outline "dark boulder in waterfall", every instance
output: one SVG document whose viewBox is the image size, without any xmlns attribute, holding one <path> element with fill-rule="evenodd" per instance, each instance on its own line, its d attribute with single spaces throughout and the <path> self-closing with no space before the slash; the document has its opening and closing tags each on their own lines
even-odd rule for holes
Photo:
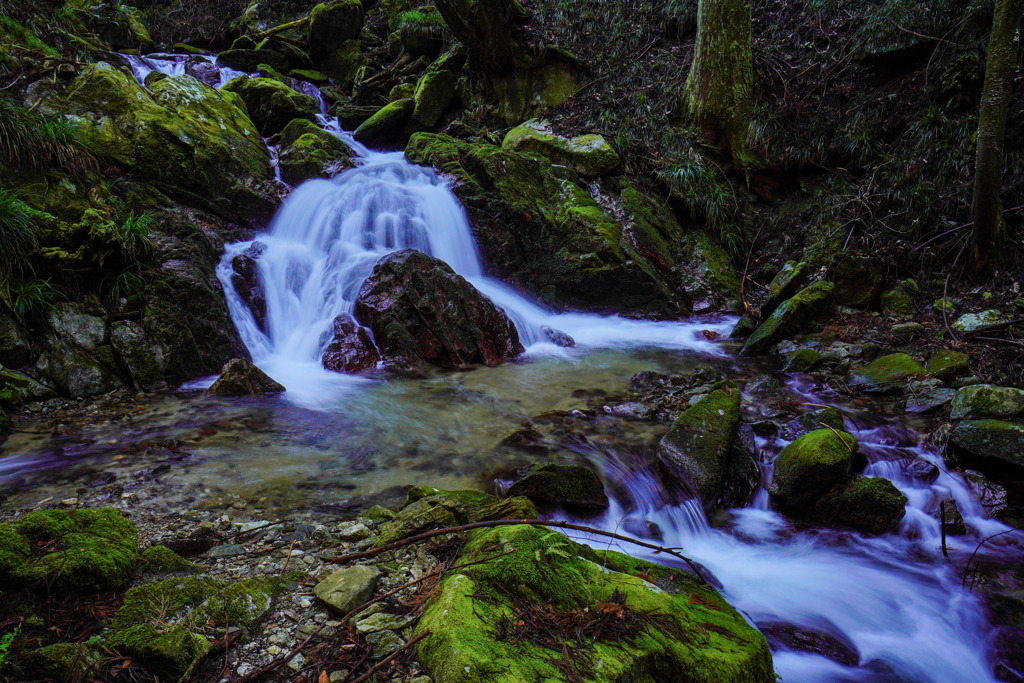
<svg viewBox="0 0 1024 683">
<path fill-rule="evenodd" d="M 367 329 L 361 326 L 348 314 L 341 314 L 333 320 L 333 338 L 322 356 L 322 364 L 326 369 L 338 372 L 351 373 L 374 367 L 381 358 Z"/>
<path fill-rule="evenodd" d="M 592 511 L 599 512 L 607 508 L 609 503 L 603 484 L 598 476 L 589 468 L 577 465 L 549 464 L 532 465 L 522 477 L 513 482 L 506 492 L 507 496 L 524 496 L 534 502 L 561 505 L 573 510 Z"/>
<path fill-rule="evenodd" d="M 237 294 L 250 310 L 256 323 L 261 330 L 266 332 L 266 321 L 267 307 L 266 298 L 259 277 L 259 269 L 257 260 L 267 248 L 265 243 L 255 241 L 242 252 L 234 257 L 231 262 L 232 270 L 231 282 Z"/>
<path fill-rule="evenodd" d="M 220 376 L 209 389 L 210 393 L 222 396 L 238 396 L 268 393 L 278 393 L 286 390 L 284 386 L 272 379 L 250 361 L 240 358 L 236 358 L 227 362 L 222 369 Z"/>
<path fill-rule="evenodd" d="M 442 261 L 415 250 L 405 249 L 387 255 L 377 262 L 371 275 L 364 283 L 357 297 L 355 313 L 358 321 L 370 328 L 386 363 L 393 366 L 412 366 L 429 363 L 449 368 L 464 368 L 481 363 L 492 366 L 517 356 L 523 351 L 515 326 L 503 312 Z"/>
</svg>

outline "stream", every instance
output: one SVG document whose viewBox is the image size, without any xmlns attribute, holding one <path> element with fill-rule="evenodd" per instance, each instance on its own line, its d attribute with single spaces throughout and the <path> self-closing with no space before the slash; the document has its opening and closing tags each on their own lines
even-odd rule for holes
<svg viewBox="0 0 1024 683">
<path fill-rule="evenodd" d="M 149 398 L 130 419 L 116 424 L 99 420 L 60 435 L 14 434 L 0 449 L 0 479 L 11 503 L 33 507 L 49 485 L 58 496 L 77 471 L 114 472 L 125 465 L 117 456 L 159 439 L 188 443 L 192 454 L 175 473 L 175 486 L 195 499 L 208 495 L 239 498 L 266 516 L 302 508 L 327 509 L 411 484 L 498 489 L 503 474 L 536 460 L 536 455 L 499 445 L 530 418 L 548 411 L 585 409 L 595 393 L 623 394 L 637 371 L 683 373 L 710 366 L 737 380 L 766 373 L 755 361 L 736 356 L 734 345 L 711 340 L 726 336 L 736 319 L 726 316 L 697 317 L 680 322 L 652 322 L 592 314 L 555 312 L 485 274 L 466 215 L 444 176 L 405 161 L 402 153 L 367 150 L 324 114 L 319 122 L 354 149 L 357 166 L 331 179 L 313 179 L 294 188 L 259 241 L 267 247 L 257 261 L 267 301 L 266 330 L 260 328 L 231 283 L 231 259 L 252 245 L 253 240 L 228 245 L 218 271 L 233 320 L 255 363 L 289 390 L 284 395 L 228 400 L 201 392 L 214 378 L 199 379 L 174 394 Z M 916 424 L 881 403 L 865 407 L 820 385 L 808 375 L 782 375 L 780 395 L 797 403 L 836 406 L 869 459 L 865 475 L 887 477 L 908 497 L 907 512 L 896 531 L 880 536 L 797 525 L 773 510 L 767 493 L 772 461 L 788 442 L 780 437 L 757 438 L 764 478 L 750 506 L 707 518 L 697 502 L 673 500 L 646 463 L 612 443 L 557 453 L 557 459 L 590 465 L 603 473 L 612 502 L 605 514 L 577 522 L 681 549 L 715 576 L 726 599 L 762 630 L 781 624 L 823 635 L 849 656 L 845 664 L 771 640 L 776 671 L 786 683 L 825 681 L 927 681 L 954 683 L 994 681 L 990 625 L 980 596 L 962 587 L 960 570 L 981 539 L 1010 528 L 989 518 L 968 485 L 926 443 Z M 424 379 L 377 380 L 329 372 L 319 364 L 335 316 L 353 311 L 359 287 L 381 255 L 411 247 L 442 259 L 507 312 L 515 324 L 527 352 L 513 363 L 463 372 L 432 372 Z M 936 511 L 940 499 L 953 497 L 969 532 L 948 538 L 950 561 L 943 557 Z M 1007 534 L 978 553 L 996 562 L 1021 562 L 1021 534 Z M 148 69 L 185 73 L 183 55 L 130 60 L 136 77 L 143 80 Z M 906 474 L 907 463 L 926 460 L 941 472 L 932 483 Z M 772 415 L 759 397 L 744 395 L 745 420 Z M 564 349 L 548 341 L 546 327 L 570 335 L 577 345 Z M 665 432 L 636 421 L 636 430 L 650 429 L 652 444 Z M 622 544 L 615 549 L 643 556 L 642 549 Z M 597 545 L 603 542 L 572 531 L 574 538 Z"/>
</svg>

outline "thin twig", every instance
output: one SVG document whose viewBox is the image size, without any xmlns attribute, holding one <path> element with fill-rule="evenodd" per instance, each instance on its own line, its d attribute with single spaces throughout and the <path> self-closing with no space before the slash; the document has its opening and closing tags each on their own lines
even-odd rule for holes
<svg viewBox="0 0 1024 683">
<path fill-rule="evenodd" d="M 962 577 L 962 587 L 966 586 L 967 575 L 970 569 L 971 564 L 983 545 L 989 541 L 995 538 L 1021 529 L 1021 526 L 1017 526 L 997 533 L 984 538 L 980 541 L 971 555 L 964 569 L 964 573 Z M 974 570 L 977 571 L 977 566 Z"/>
<path fill-rule="evenodd" d="M 393 542 L 381 547 L 332 559 L 332 563 L 344 564 L 373 556 L 441 535 L 456 533 L 482 528 L 519 525 L 543 526 L 568 529 L 609 537 L 653 550 L 658 554 L 665 553 L 685 562 L 701 583 L 708 584 L 694 561 L 673 549 L 586 526 L 560 521 L 550 521 L 535 519 L 507 519 L 505 520 L 489 520 L 433 530 Z"/>
</svg>

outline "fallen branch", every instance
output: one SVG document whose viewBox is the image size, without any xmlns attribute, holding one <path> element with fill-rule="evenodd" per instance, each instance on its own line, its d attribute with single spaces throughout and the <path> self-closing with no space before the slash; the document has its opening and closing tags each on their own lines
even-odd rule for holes
<svg viewBox="0 0 1024 683">
<path fill-rule="evenodd" d="M 297 20 L 283 24 L 277 26 L 260 32 L 254 33 L 250 36 L 253 40 L 259 40 L 268 36 L 293 28 L 297 28 L 307 23 L 310 17 L 308 15 Z"/>
<path fill-rule="evenodd" d="M 346 564 L 359 559 L 364 559 L 438 536 L 483 528 L 520 525 L 542 526 L 567 529 L 609 537 L 653 550 L 656 554 L 665 553 L 685 562 L 701 583 L 708 584 L 695 562 L 673 549 L 642 541 L 618 534 L 589 527 L 561 521 L 549 521 L 534 519 L 505 519 L 503 520 L 491 520 L 432 530 L 387 544 L 378 548 L 352 554 L 333 559 L 331 563 Z"/>
<path fill-rule="evenodd" d="M 426 631 L 408 641 L 396 651 L 383 660 L 376 664 L 365 674 L 354 680 L 353 683 L 362 683 L 368 680 L 378 671 L 391 662 L 412 646 L 427 636 L 433 633 L 430 631 Z"/>
</svg>

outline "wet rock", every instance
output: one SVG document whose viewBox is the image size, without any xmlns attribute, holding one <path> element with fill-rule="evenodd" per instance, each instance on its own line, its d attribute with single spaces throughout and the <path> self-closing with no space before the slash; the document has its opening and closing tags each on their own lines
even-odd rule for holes
<svg viewBox="0 0 1024 683">
<path fill-rule="evenodd" d="M 997 417 L 1001 418 L 1019 416 L 1024 414 L 1024 390 L 1010 387 L 1004 387 L 985 384 L 977 384 L 961 388 L 956 391 L 951 406 L 951 419 Z"/>
<path fill-rule="evenodd" d="M 162 349 L 151 345 L 142 326 L 134 321 L 123 320 L 111 323 L 110 330 L 111 345 L 130 372 L 132 380 L 139 388 L 149 390 L 154 388 L 162 381 L 164 373 L 164 362 Z"/>
<path fill-rule="evenodd" d="M 505 494 L 509 496 L 524 496 L 537 503 L 544 503 L 564 506 L 568 508 L 594 512 L 603 510 L 608 507 L 608 498 L 600 478 L 589 468 L 576 465 L 542 464 L 532 466 L 522 477 L 511 484 Z"/>
<path fill-rule="evenodd" d="M 561 331 L 546 326 L 542 326 L 541 330 L 550 342 L 558 346 L 565 348 L 575 347 L 575 340 L 567 334 Z"/>
<path fill-rule="evenodd" d="M 351 150 L 337 137 L 304 119 L 295 119 L 289 123 L 281 133 L 282 146 L 279 159 L 282 181 L 294 186 L 314 177 L 326 177 L 353 166 L 351 159 Z"/>
<path fill-rule="evenodd" d="M 786 446 L 776 459 L 773 468 L 773 477 L 769 490 L 772 497 L 783 507 L 799 511 L 806 511 L 824 494 L 848 477 L 858 445 L 856 439 L 848 433 L 829 429 L 820 429 L 802 436 Z"/>
<path fill-rule="evenodd" d="M 546 678 L 563 678 L 550 666 L 551 651 L 511 641 L 494 627 L 502 614 L 514 614 L 513 601 L 557 614 L 586 609 L 592 610 L 616 595 L 626 610 L 639 608 L 667 616 L 678 626 L 649 625 L 648 636 L 635 643 L 601 650 L 601 678 L 608 680 L 640 680 L 652 670 L 672 672 L 673 680 L 699 680 L 713 669 L 716 682 L 770 683 L 775 680 L 768 648 L 763 636 L 743 620 L 711 587 L 702 584 L 685 572 L 671 570 L 614 552 L 591 550 L 550 529 L 519 525 L 483 530 L 470 539 L 456 562 L 483 558 L 490 547 L 517 549 L 514 554 L 481 563 L 471 572 L 450 572 L 440 583 L 437 596 L 427 606 L 416 628 L 416 634 L 430 633 L 420 643 L 417 654 L 436 680 L 468 680 L 467 668 L 473 680 L 531 681 Z M 701 623 L 714 625 L 714 635 L 697 646 L 679 646 L 679 639 L 671 635 L 679 627 L 685 632 Z M 497 596 L 484 602 L 472 596 Z M 516 628 L 514 620 L 507 628 Z"/>
<path fill-rule="evenodd" d="M 834 287 L 832 283 L 823 281 L 807 287 L 780 305 L 758 328 L 747 340 L 741 352 L 745 355 L 757 355 L 765 353 L 775 344 L 800 332 L 807 323 L 823 314 L 829 305 Z"/>
<path fill-rule="evenodd" d="M 36 362 L 36 369 L 50 382 L 61 389 L 65 394 L 74 397 L 86 397 L 99 395 L 124 386 L 124 382 L 117 373 L 117 357 L 112 346 L 105 344 L 89 349 L 84 349 L 74 344 L 71 340 L 59 337 L 46 339 L 47 349 Z"/>
<path fill-rule="evenodd" d="M 372 566 L 356 565 L 332 573 L 323 578 L 313 589 L 314 594 L 335 612 L 344 615 L 369 600 L 372 596 L 382 576 L 381 571 Z"/>
<path fill-rule="evenodd" d="M 836 409 L 831 407 L 827 407 L 804 413 L 785 424 L 780 431 L 785 439 L 792 440 L 810 432 L 831 427 L 840 431 L 844 429 L 844 420 L 841 413 Z"/>
<path fill-rule="evenodd" d="M 807 348 L 789 352 L 785 354 L 786 361 L 783 369 L 787 372 L 791 372 L 804 373 L 809 372 L 819 365 L 823 359 L 823 355 L 815 349 Z"/>
<path fill-rule="evenodd" d="M 952 325 L 953 330 L 958 333 L 963 334 L 976 331 L 985 326 L 1007 322 L 1013 319 L 1012 315 L 1002 313 L 994 308 L 977 313 L 971 313 L 960 316 Z"/>
<path fill-rule="evenodd" d="M 783 390 L 782 382 L 775 377 L 770 375 L 767 375 L 753 378 L 746 383 L 745 390 L 755 396 L 771 397 L 776 395 Z"/>
<path fill-rule="evenodd" d="M 342 46 L 346 41 L 358 38 L 363 25 L 364 15 L 361 0 L 332 0 L 329 2 L 316 5 L 310 13 L 307 34 L 310 56 L 317 63 Z"/>
<path fill-rule="evenodd" d="M 631 387 L 637 391 L 644 391 L 659 387 L 669 381 L 670 376 L 652 371 L 639 371 L 631 379 Z"/>
<path fill-rule="evenodd" d="M 723 382 L 676 418 L 669 431 L 662 439 L 658 448 L 658 459 L 671 477 L 699 499 L 706 510 L 710 510 L 719 500 L 726 474 L 728 453 L 738 432 L 741 394 L 733 382 Z"/>
<path fill-rule="evenodd" d="M 927 379 L 921 381 L 911 382 L 905 408 L 908 413 L 917 414 L 929 412 L 949 404 L 953 399 L 956 392 L 951 389 L 943 387 L 940 379 Z"/>
<path fill-rule="evenodd" d="M 361 326 L 348 314 L 341 314 L 333 321 L 333 337 L 320 360 L 326 369 L 344 373 L 353 373 L 366 369 L 375 367 L 380 360 L 380 356 L 367 329 Z"/>
<path fill-rule="evenodd" d="M 1007 503 L 1007 493 L 1005 488 L 992 482 L 981 473 L 973 470 L 964 470 L 963 475 L 964 479 L 970 489 L 982 504 L 987 517 L 992 518 L 996 517 L 1005 510 Z"/>
<path fill-rule="evenodd" d="M 553 162 L 571 167 L 585 177 L 591 178 L 609 175 L 619 167 L 620 163 L 618 155 L 602 136 L 595 134 L 582 135 L 569 139 L 554 135 L 546 122 L 531 120 L 516 127 L 507 133 L 502 143 L 504 149 L 533 153 L 548 158 Z"/>
<path fill-rule="evenodd" d="M 225 92 L 235 93 L 242 99 L 253 123 L 263 137 L 267 137 L 281 132 L 290 121 L 298 118 L 313 120 L 315 115 L 319 110 L 319 106 L 314 98 L 294 91 L 289 86 L 269 78 L 253 78 L 243 75 L 232 79 L 220 89 Z"/>
<path fill-rule="evenodd" d="M 934 515 L 940 522 L 940 525 L 944 523 L 946 533 L 950 535 L 963 535 L 967 533 L 967 527 L 964 519 L 958 508 L 955 500 L 951 497 L 946 497 L 937 503 Z"/>
<path fill-rule="evenodd" d="M 959 351 L 945 350 L 939 350 L 931 356 L 925 366 L 929 375 L 945 381 L 969 372 L 969 359 L 967 355 Z"/>
<path fill-rule="evenodd" d="M 825 524 L 847 526 L 862 532 L 876 535 L 885 533 L 894 528 L 904 516 L 907 499 L 889 480 L 882 477 L 870 477 L 856 476 L 851 479 L 839 484 L 816 502 L 812 515 Z"/>
<path fill-rule="evenodd" d="M 759 321 L 751 314 L 745 312 L 740 318 L 730 333 L 728 338 L 735 339 L 747 339 L 756 329 Z"/>
<path fill-rule="evenodd" d="M 835 300 L 837 304 L 846 306 L 865 307 L 873 305 L 881 292 L 884 280 L 884 264 L 881 259 L 862 256 L 850 256 L 833 265 L 830 276 L 835 285 Z"/>
<path fill-rule="evenodd" d="M 405 134 L 405 129 L 413 114 L 415 107 L 415 100 L 410 97 L 393 101 L 381 108 L 357 127 L 353 133 L 355 140 L 364 144 L 383 143 L 401 140 Z"/>
<path fill-rule="evenodd" d="M 913 378 L 922 377 L 927 374 L 924 368 L 915 360 L 907 354 L 898 353 L 888 355 L 877 359 L 870 364 L 853 369 L 850 373 L 850 384 L 858 387 L 866 393 L 877 394 L 886 394 L 897 393 L 906 389 L 908 381 Z"/>
<path fill-rule="evenodd" d="M 811 265 L 805 262 L 787 261 L 780 269 L 768 286 L 768 297 L 760 310 L 760 317 L 764 319 L 769 317 L 784 301 L 792 297 L 806 285 L 814 271 Z"/>
<path fill-rule="evenodd" d="M 275 381 L 248 360 L 237 358 L 229 361 L 224 366 L 219 377 L 209 389 L 210 394 L 224 396 L 238 396 L 282 392 L 286 390 L 284 386 Z"/>
<path fill-rule="evenodd" d="M 370 277 L 364 283 L 356 300 L 356 318 L 371 329 L 386 362 L 411 366 L 427 363 L 453 368 L 466 368 L 476 364 L 497 365 L 520 354 L 523 349 L 514 325 L 503 312 L 442 261 L 407 248 L 385 256 L 376 264 Z"/>
<path fill-rule="evenodd" d="M 747 506 L 756 492 L 761 479 L 761 468 L 759 462 L 755 430 L 751 424 L 743 424 L 738 427 L 737 437 L 732 444 L 727 457 L 725 478 L 723 484 L 722 503 L 728 508 L 741 508 Z"/>
<path fill-rule="evenodd" d="M 633 401 L 610 407 L 608 411 L 612 414 L 636 420 L 648 420 L 655 419 L 657 415 L 657 408 L 642 402 Z"/>
<path fill-rule="evenodd" d="M 269 49 L 231 49 L 219 53 L 216 61 L 220 65 L 250 74 L 258 72 L 260 65 L 266 65 L 279 72 L 287 72 L 289 65 L 288 60 L 282 53 Z"/>
<path fill-rule="evenodd" d="M 950 435 L 950 443 L 976 459 L 995 459 L 1020 468 L 1024 467 L 1024 426 L 1000 420 L 964 420 L 955 426 Z"/>
<path fill-rule="evenodd" d="M 250 246 L 232 259 L 232 273 L 231 280 L 236 292 L 249 309 L 258 327 L 265 332 L 267 331 L 266 323 L 267 303 L 261 280 L 257 261 L 267 248 L 264 242 L 254 241 Z"/>
<path fill-rule="evenodd" d="M 930 484 L 934 482 L 938 477 L 940 473 L 939 468 L 929 461 L 923 458 L 916 458 L 904 468 L 904 474 L 908 477 Z"/>
<path fill-rule="evenodd" d="M 30 342 L 19 324 L 10 316 L 0 313 L 0 364 L 9 368 L 18 368 L 28 365 L 31 359 Z"/>
<path fill-rule="evenodd" d="M 426 72 L 418 81 L 413 95 L 414 107 L 409 123 L 409 127 L 414 130 L 426 130 L 432 128 L 437 124 L 448 105 L 454 97 L 456 88 L 456 79 L 453 73 L 447 70 Z"/>
<path fill-rule="evenodd" d="M 433 528 L 450 527 L 467 523 L 468 519 L 466 506 L 456 499 L 443 495 L 432 495 L 415 501 L 403 507 L 395 518 L 382 524 L 375 546 L 379 547 Z"/>
<path fill-rule="evenodd" d="M 38 589 L 60 593 L 117 590 L 126 587 L 135 566 L 138 538 L 137 529 L 114 508 L 70 510 L 41 510 L 27 514 L 18 521 L 0 523 L 0 576 L 7 586 Z"/>
<path fill-rule="evenodd" d="M 847 667 L 856 667 L 861 657 L 855 645 L 845 637 L 839 629 L 829 630 L 807 628 L 781 622 L 771 622 L 769 623 L 758 623 L 758 627 L 765 635 L 773 650 L 786 650 L 811 653 L 819 655 Z"/>
</svg>

